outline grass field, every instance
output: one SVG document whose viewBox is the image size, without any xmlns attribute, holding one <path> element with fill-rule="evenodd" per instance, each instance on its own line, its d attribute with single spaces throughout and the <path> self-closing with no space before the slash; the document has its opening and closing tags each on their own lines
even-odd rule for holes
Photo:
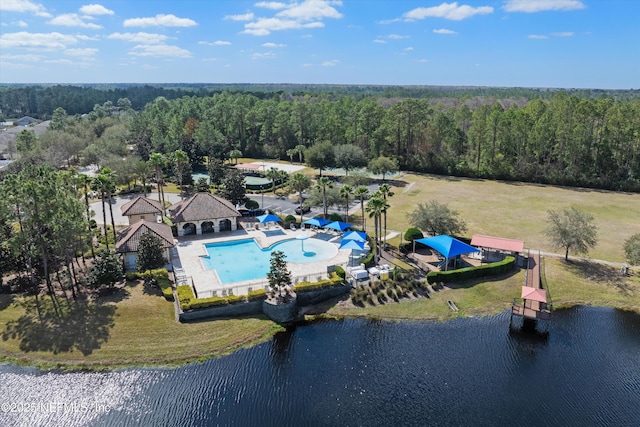
<svg viewBox="0 0 640 427">
<path fill-rule="evenodd" d="M 524 240 L 526 248 L 552 252 L 565 252 L 551 247 L 544 233 L 547 223 L 547 211 L 562 209 L 573 205 L 594 216 L 594 221 L 598 228 L 598 244 L 588 253 L 588 257 L 617 262 L 624 262 L 623 242 L 631 235 L 640 232 L 640 194 L 636 194 L 519 183 L 514 183 L 412 174 L 404 174 L 395 185 L 395 195 L 388 200 L 391 206 L 388 212 L 388 229 L 406 230 L 409 226 L 406 213 L 414 209 L 417 204 L 435 199 L 458 211 L 468 227 L 466 235 L 481 234 Z"/>
<path fill-rule="evenodd" d="M 112 297 L 102 298 L 96 303 L 70 302 L 69 306 L 62 300 L 63 313 L 59 318 L 53 312 L 49 298 L 41 298 L 42 322 L 38 321 L 33 296 L 14 300 L 8 295 L 0 295 L 0 329 L 2 336 L 0 343 L 0 355 L 4 360 L 16 363 L 47 367 L 78 368 L 95 370 L 134 365 L 170 365 L 222 356 L 242 347 L 265 341 L 280 327 L 264 317 L 210 321 L 184 324 L 175 321 L 173 304 L 168 302 L 156 291 L 149 292 L 142 283 L 132 282 Z"/>
</svg>

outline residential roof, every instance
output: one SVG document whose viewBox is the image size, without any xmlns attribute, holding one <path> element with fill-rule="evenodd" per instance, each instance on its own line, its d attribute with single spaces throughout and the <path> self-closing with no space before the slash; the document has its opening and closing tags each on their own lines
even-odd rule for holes
<svg viewBox="0 0 640 427">
<path fill-rule="evenodd" d="M 471 245 L 481 247 L 501 250 L 520 253 L 523 252 L 524 246 L 524 241 L 481 235 L 474 235 L 471 241 Z"/>
<path fill-rule="evenodd" d="M 143 214 L 158 214 L 162 213 L 162 205 L 160 202 L 141 196 L 139 196 L 134 199 L 126 203 L 121 207 L 122 215 L 127 216 Z"/>
<path fill-rule="evenodd" d="M 137 252 L 140 238 L 144 233 L 149 232 L 154 233 L 162 242 L 164 248 L 174 247 L 174 238 L 171 231 L 171 228 L 167 224 L 141 220 L 127 227 L 118 234 L 115 247 L 116 247 L 116 252 L 122 253 L 131 252 Z"/>
<path fill-rule="evenodd" d="M 223 198 L 221 198 L 206 192 L 199 192 L 187 199 L 177 203 L 169 207 L 169 216 L 174 223 L 224 218 L 239 217 L 242 215 L 235 208 L 231 202 Z"/>
</svg>

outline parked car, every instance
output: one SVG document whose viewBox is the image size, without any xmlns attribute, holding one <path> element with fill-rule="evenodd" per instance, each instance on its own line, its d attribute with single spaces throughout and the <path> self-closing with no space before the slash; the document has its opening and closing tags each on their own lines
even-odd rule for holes
<svg viewBox="0 0 640 427">
<path fill-rule="evenodd" d="M 296 215 L 297 214 L 302 214 L 307 213 L 311 211 L 311 208 L 307 206 L 302 206 L 302 210 L 300 206 L 299 206 L 295 208 Z"/>
</svg>

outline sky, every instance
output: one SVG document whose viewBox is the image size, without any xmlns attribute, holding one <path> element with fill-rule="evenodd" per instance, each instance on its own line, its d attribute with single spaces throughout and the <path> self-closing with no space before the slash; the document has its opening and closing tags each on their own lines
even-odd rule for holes
<svg viewBox="0 0 640 427">
<path fill-rule="evenodd" d="M 417 0 L 307 0 L 255 1 L 233 0 L 46 0 L 0 0 L 0 83 L 278 83 L 477 86 L 624 89 L 640 89 L 640 0 L 464 0 L 456 2 Z"/>
</svg>

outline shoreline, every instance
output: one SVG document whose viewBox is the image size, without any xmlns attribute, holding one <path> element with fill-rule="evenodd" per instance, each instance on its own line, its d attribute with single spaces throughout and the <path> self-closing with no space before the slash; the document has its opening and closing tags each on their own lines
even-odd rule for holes
<svg viewBox="0 0 640 427">
<path fill-rule="evenodd" d="M 0 324 L 4 328 L 0 345 L 0 363 L 49 371 L 76 372 L 95 372 L 134 368 L 173 368 L 222 356 L 266 342 L 285 328 L 262 316 L 181 323 L 176 322 L 173 307 L 158 291 L 148 289 L 141 282 L 128 282 L 119 294 L 106 297 L 94 304 L 79 301 L 69 305 L 62 319 L 47 312 L 47 298 L 40 300 L 42 313 L 51 315 L 44 324 L 39 321 L 30 298 L 0 295 Z M 441 322 L 461 318 L 493 316 L 509 309 L 513 298 L 518 296 L 525 272 L 518 269 L 501 276 L 453 284 L 426 297 L 403 299 L 399 302 L 357 308 L 343 296 L 308 309 L 303 319 L 310 321 L 325 319 L 372 319 L 388 321 L 430 321 Z M 617 274 L 615 267 L 582 261 L 570 262 L 548 258 L 546 264 L 546 276 L 555 310 L 583 306 L 607 307 L 640 314 L 640 271 L 636 266 L 625 278 Z M 451 299 L 460 310 L 454 313 L 446 303 Z M 71 310 L 78 305 L 77 315 Z"/>
<path fill-rule="evenodd" d="M 71 364 L 44 362 L 36 362 L 27 358 L 17 359 L 0 354 L 0 364 L 23 368 L 31 368 L 44 372 L 77 373 L 106 372 L 131 369 L 174 369 L 195 363 L 202 363 L 212 359 L 223 357 L 243 349 L 247 349 L 262 344 L 272 338 L 275 334 L 284 330 L 284 327 L 276 328 L 267 335 L 257 340 L 240 344 L 234 348 L 229 348 L 223 353 L 196 358 L 180 359 L 170 359 L 163 361 L 152 361 L 137 363 L 121 363 L 117 361 L 113 363 Z M 352 314 L 346 315 L 339 315 L 323 313 L 312 315 L 305 315 L 302 323 L 306 324 L 322 320 L 328 320 L 366 319 L 393 322 L 415 321 L 420 322 L 437 322 L 442 323 L 458 319 L 471 318 L 480 318 L 500 315 L 503 312 L 508 311 L 508 307 L 501 310 L 489 311 L 483 311 L 465 314 L 457 314 L 453 312 L 448 317 L 436 316 L 429 316 L 420 318 L 410 317 L 380 317 L 364 313 L 359 315 Z M 556 309 L 561 310 L 577 307 L 599 307 L 632 312 L 640 316 L 640 307 L 630 305 L 622 306 L 603 304 L 596 304 L 586 301 L 562 302 Z"/>
</svg>

